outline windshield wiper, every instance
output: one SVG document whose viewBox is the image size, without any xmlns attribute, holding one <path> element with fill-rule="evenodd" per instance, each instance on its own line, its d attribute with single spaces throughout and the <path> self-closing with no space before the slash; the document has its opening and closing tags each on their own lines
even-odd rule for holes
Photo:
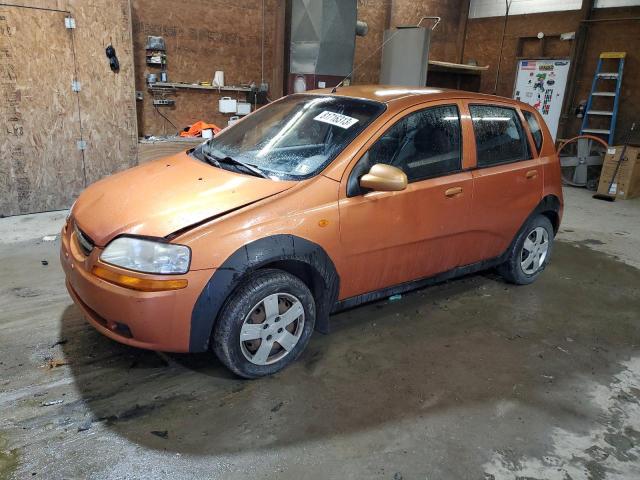
<svg viewBox="0 0 640 480">
<path fill-rule="evenodd" d="M 229 156 L 218 158 L 219 163 L 225 163 L 243 167 L 244 168 L 257 176 L 264 178 L 270 178 L 257 167 L 251 164 L 246 163 Z"/>
<path fill-rule="evenodd" d="M 217 156 L 213 154 L 202 148 L 201 152 L 207 162 L 221 168 L 220 164 L 223 163 L 243 167 L 245 170 L 254 175 L 263 178 L 270 178 L 257 167 L 251 164 L 246 163 L 229 156 Z"/>
</svg>

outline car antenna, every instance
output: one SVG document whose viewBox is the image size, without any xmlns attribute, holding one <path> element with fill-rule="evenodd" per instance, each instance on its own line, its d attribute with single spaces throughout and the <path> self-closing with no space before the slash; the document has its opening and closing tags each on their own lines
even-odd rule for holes
<svg viewBox="0 0 640 480">
<path fill-rule="evenodd" d="M 345 80 L 351 77 L 351 75 L 367 61 L 375 54 L 383 48 L 387 43 L 391 41 L 400 30 L 396 26 L 396 31 L 386 40 L 377 48 L 356 66 L 352 70 L 349 74 L 340 81 L 337 85 L 332 88 L 331 93 L 336 93 L 338 88 L 342 86 Z M 419 27 L 423 20 L 428 19 L 435 20 L 435 24 L 433 25 L 432 30 L 434 30 L 441 21 L 441 17 L 426 16 L 421 18 L 416 27 Z"/>
<path fill-rule="evenodd" d="M 339 82 L 331 91 L 331 93 L 336 93 L 338 88 L 342 86 L 345 80 L 351 77 L 352 74 L 382 48 L 398 33 L 397 29 L 396 31 L 376 49 L 363 60 L 356 66 L 352 69 L 350 73 Z"/>
</svg>

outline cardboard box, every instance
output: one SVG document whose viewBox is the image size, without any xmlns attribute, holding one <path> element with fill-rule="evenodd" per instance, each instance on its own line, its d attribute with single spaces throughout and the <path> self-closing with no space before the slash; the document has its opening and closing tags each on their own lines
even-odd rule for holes
<svg viewBox="0 0 640 480">
<path fill-rule="evenodd" d="M 622 145 L 608 148 L 604 161 L 600 177 L 598 189 L 598 194 L 609 195 L 614 195 L 620 199 L 625 199 L 634 198 L 640 196 L 640 146 L 627 146 L 625 157 L 622 161 L 612 184 L 611 181 L 614 174 L 623 149 Z"/>
</svg>

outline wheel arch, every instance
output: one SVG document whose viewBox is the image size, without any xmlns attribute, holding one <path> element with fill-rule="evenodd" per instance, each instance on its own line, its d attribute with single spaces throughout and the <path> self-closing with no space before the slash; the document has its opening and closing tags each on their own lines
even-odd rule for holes
<svg viewBox="0 0 640 480">
<path fill-rule="evenodd" d="M 504 263 L 516 246 L 518 239 L 532 219 L 538 215 L 543 215 L 549 219 L 554 230 L 554 238 L 559 229 L 561 204 L 560 200 L 555 194 L 550 194 L 545 196 L 526 218 L 514 236 L 511 242 L 505 251 L 497 258 L 498 263 Z"/>
<path fill-rule="evenodd" d="M 560 217 L 561 203 L 559 198 L 555 194 L 550 194 L 545 196 L 534 210 L 527 220 L 538 214 L 541 214 L 547 217 L 550 221 L 554 230 L 554 236 L 558 232 L 560 224 Z"/>
<path fill-rule="evenodd" d="M 195 353 L 208 350 L 211 335 L 219 314 L 227 298 L 250 273 L 263 268 L 277 268 L 297 276 L 306 284 L 313 294 L 316 304 L 316 330 L 327 334 L 329 325 L 329 314 L 337 299 L 339 288 L 339 277 L 331 259 L 321 246 L 303 238 L 292 235 L 282 234 L 267 237 L 254 241 L 236 250 L 214 273 L 200 294 L 192 310 L 189 350 Z"/>
</svg>

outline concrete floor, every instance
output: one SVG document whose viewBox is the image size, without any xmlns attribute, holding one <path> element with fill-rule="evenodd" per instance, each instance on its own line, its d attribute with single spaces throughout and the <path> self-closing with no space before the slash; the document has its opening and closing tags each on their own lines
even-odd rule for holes
<svg viewBox="0 0 640 480">
<path fill-rule="evenodd" d="M 383 301 L 336 315 L 331 336 L 315 335 L 299 363 L 273 377 L 249 382 L 232 377 L 211 355 L 165 355 L 124 347 L 101 336 L 85 323 L 67 295 L 57 257 L 59 241 L 42 241 L 42 236 L 56 233 L 65 213 L 0 219 L 0 478 L 116 478 L 441 479 L 640 479 L 640 200 L 610 203 L 592 200 L 588 191 L 568 190 L 565 223 L 550 266 L 537 283 L 527 287 L 508 286 L 490 271 L 409 294 L 395 302 Z"/>
</svg>

